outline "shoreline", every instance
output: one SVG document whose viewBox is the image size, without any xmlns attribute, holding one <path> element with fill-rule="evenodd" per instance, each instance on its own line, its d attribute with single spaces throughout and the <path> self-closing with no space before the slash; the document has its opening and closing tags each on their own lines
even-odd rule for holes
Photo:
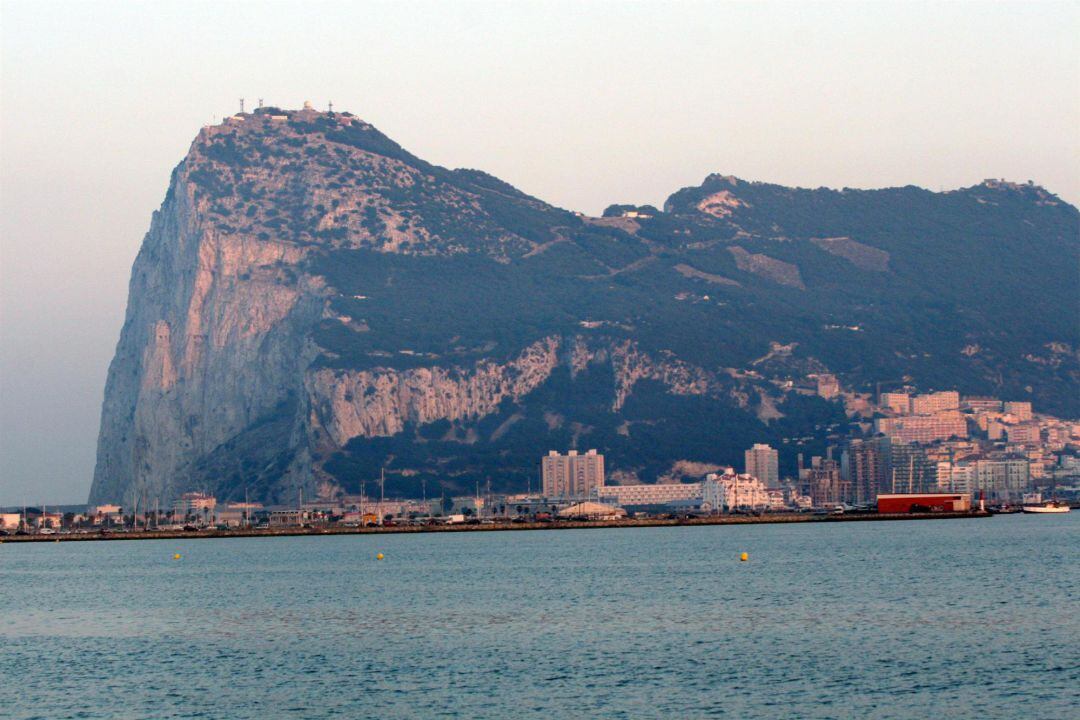
<svg viewBox="0 0 1080 720">
<path fill-rule="evenodd" d="M 990 512 L 971 511 L 967 512 L 938 512 L 930 513 L 818 515 L 791 513 L 757 516 L 725 516 L 679 519 L 647 518 L 625 518 L 614 520 L 511 523 L 435 525 L 425 526 L 337 527 L 329 526 L 301 527 L 216 529 L 194 531 L 172 530 L 144 530 L 35 535 L 12 535 L 0 537 L 0 543 L 67 542 L 179 539 L 214 539 L 268 537 L 466 532 L 495 532 L 508 531 L 664 527 L 804 523 L 867 522 L 884 521 L 970 519 L 992 517 Z"/>
</svg>

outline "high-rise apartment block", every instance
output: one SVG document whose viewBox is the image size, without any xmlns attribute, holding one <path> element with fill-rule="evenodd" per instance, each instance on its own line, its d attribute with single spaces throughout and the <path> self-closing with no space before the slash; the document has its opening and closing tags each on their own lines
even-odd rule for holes
<svg viewBox="0 0 1080 720">
<path fill-rule="evenodd" d="M 800 469 L 799 478 L 799 485 L 802 493 L 810 497 L 813 507 L 831 507 L 847 501 L 849 497 L 848 484 L 842 478 L 840 461 L 816 456 L 812 458 L 810 467 Z"/>
<path fill-rule="evenodd" d="M 877 494 L 888 491 L 891 487 L 889 476 L 889 469 L 891 458 L 891 441 L 886 436 L 861 440 L 853 440 L 841 456 L 841 466 L 842 476 L 848 483 L 849 501 L 858 504 L 869 504 L 875 502 Z"/>
<path fill-rule="evenodd" d="M 550 451 L 542 460 L 542 491 L 544 496 L 551 498 L 589 498 L 593 491 L 604 486 L 604 456 L 593 449 L 582 455 L 572 449 L 567 455 L 562 455 L 555 451 Z"/>
<path fill-rule="evenodd" d="M 767 488 L 780 488 L 780 482 L 778 456 L 778 451 L 765 444 L 755 444 L 752 448 L 745 451 L 745 463 L 746 473 L 762 481 Z"/>
<path fill-rule="evenodd" d="M 937 462 L 930 460 L 925 449 L 919 446 L 894 441 L 890 450 L 889 479 L 890 493 L 920 493 L 935 492 L 938 487 L 938 471 Z"/>
</svg>

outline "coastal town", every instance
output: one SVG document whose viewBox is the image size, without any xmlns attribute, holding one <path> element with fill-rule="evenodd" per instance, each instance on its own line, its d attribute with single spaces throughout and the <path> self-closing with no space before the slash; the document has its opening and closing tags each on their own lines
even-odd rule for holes
<svg viewBox="0 0 1080 720">
<path fill-rule="evenodd" d="M 411 498 L 385 498 L 381 479 L 369 483 L 379 494 L 362 493 L 327 500 L 298 497 L 295 504 L 266 506 L 258 502 L 224 501 L 204 492 L 185 492 L 165 507 L 156 502 L 130 508 L 109 504 L 83 508 L 28 506 L 0 511 L 0 531 L 4 536 L 120 533 L 137 530 L 174 531 L 324 527 L 350 528 L 576 522 L 634 518 L 678 518 L 805 513 L 823 514 L 968 512 L 976 508 L 1005 512 L 1052 502 L 1066 508 L 1080 500 L 1080 424 L 1037 413 L 1030 402 L 966 396 L 950 390 L 918 394 L 901 390 L 880 393 L 865 424 L 865 435 L 828 448 L 824 456 L 797 454 L 795 476 L 781 475 L 780 449 L 757 443 L 745 451 L 742 472 L 728 466 L 692 482 L 611 484 L 605 472 L 605 456 L 596 450 L 550 451 L 539 460 L 539 492 L 497 494 L 477 482 L 473 495 Z M 816 376 L 816 394 L 831 400 L 842 393 L 833 376 Z"/>
</svg>

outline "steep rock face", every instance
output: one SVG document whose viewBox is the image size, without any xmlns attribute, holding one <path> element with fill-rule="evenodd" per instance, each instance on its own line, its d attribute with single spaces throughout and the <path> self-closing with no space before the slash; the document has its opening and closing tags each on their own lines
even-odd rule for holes
<svg viewBox="0 0 1080 720">
<path fill-rule="evenodd" d="M 391 436 L 403 431 L 407 423 L 426 424 L 442 420 L 476 419 L 492 413 L 504 399 L 518 400 L 544 382 L 558 363 L 559 338 L 547 338 L 528 347 L 519 357 L 504 365 L 482 360 L 470 369 L 433 367 L 398 370 L 383 368 L 354 372 L 319 369 L 310 374 L 306 391 L 313 402 L 313 415 L 337 446 L 342 446 L 355 437 Z"/>
<path fill-rule="evenodd" d="M 583 217 L 545 204 L 480 171 L 444 169 L 422 161 L 353 115 L 268 109 L 204 128 L 177 169 L 133 266 L 126 319 L 107 381 L 91 501 L 166 501 L 187 490 L 208 489 L 223 499 L 293 500 L 298 487 L 311 494 L 351 493 L 386 468 L 393 493 L 418 494 L 423 481 L 453 492 L 490 479 L 497 490 L 524 490 L 548 448 L 597 447 L 616 478 L 672 478 L 738 462 L 745 447 L 762 440 L 817 454 L 848 432 L 844 404 L 813 397 L 813 373 L 837 374 L 852 399 L 881 379 L 905 377 L 925 388 L 1033 399 L 1039 409 L 1080 415 L 1080 337 L 1073 319 L 1048 308 L 1075 307 L 1080 248 L 1077 210 L 1039 187 L 992 181 L 944 194 L 906 187 L 874 191 L 787 188 L 718 175 L 672 194 L 661 211 L 651 206 L 612 205 L 601 219 Z"/>
<path fill-rule="evenodd" d="M 309 373 L 305 391 L 312 405 L 312 425 L 323 429 L 336 446 L 343 446 L 352 439 L 397 435 L 409 424 L 422 425 L 443 421 L 477 420 L 493 413 L 506 401 L 520 401 L 547 381 L 559 365 L 570 365 L 572 374 L 583 373 L 591 365 L 611 365 L 613 382 L 609 389 L 611 411 L 619 412 L 632 393 L 635 384 L 643 380 L 653 380 L 674 395 L 706 395 L 720 390 L 714 374 L 680 361 L 658 361 L 629 341 L 591 343 L 579 335 L 571 340 L 550 336 L 529 346 L 517 357 L 503 365 L 484 359 L 470 368 L 452 367 L 427 367 L 402 370 L 387 368 L 359 371 L 343 371 L 320 368 Z"/>
<path fill-rule="evenodd" d="M 632 395 L 634 386 L 642 380 L 650 380 L 659 383 L 669 392 L 676 395 L 706 395 L 716 390 L 715 376 L 702 369 L 677 360 L 658 362 L 641 350 L 636 344 L 629 341 L 622 341 L 608 351 L 613 369 L 615 381 L 615 391 L 612 411 L 618 411 L 622 409 L 628 398 Z M 594 355 L 593 360 L 604 359 Z"/>
<path fill-rule="evenodd" d="M 280 276 L 280 267 L 298 264 L 305 249 L 285 243 L 226 233 L 206 220 L 211 199 L 199 195 L 186 163 L 176 169 L 166 201 L 156 214 L 133 268 L 125 323 L 107 381 L 91 502 L 170 497 L 188 488 L 188 465 L 251 424 L 296 388 L 296 379 L 305 364 L 305 329 L 322 309 L 320 281 L 308 277 L 293 282 Z"/>
</svg>

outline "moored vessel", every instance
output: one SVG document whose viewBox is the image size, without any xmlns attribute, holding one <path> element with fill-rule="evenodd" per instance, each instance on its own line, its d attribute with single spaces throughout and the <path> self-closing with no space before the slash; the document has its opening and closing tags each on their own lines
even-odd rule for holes
<svg viewBox="0 0 1080 720">
<path fill-rule="evenodd" d="M 1042 504 L 1032 505 L 1024 505 L 1021 512 L 1034 514 L 1045 513 L 1065 513 L 1070 512 L 1071 508 L 1068 504 L 1055 501 L 1049 501 Z"/>
</svg>

